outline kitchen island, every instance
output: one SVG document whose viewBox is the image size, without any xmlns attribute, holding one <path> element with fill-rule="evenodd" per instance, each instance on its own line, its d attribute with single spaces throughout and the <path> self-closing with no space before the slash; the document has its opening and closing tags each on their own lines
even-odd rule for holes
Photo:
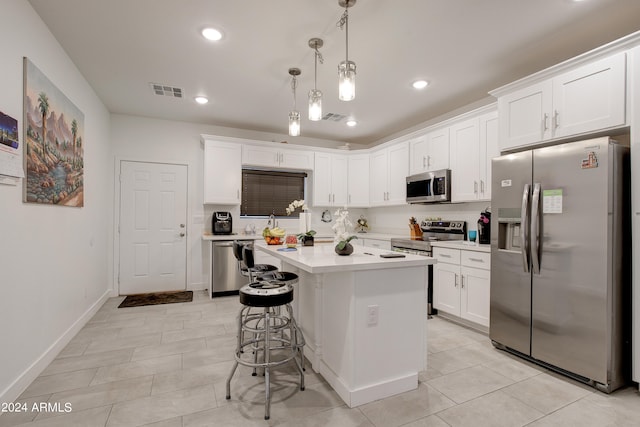
<svg viewBox="0 0 640 427">
<path fill-rule="evenodd" d="M 254 247 L 282 261 L 282 270 L 299 274 L 299 283 L 295 286 L 294 315 L 306 338 L 305 355 L 310 361 L 314 370 L 322 375 L 350 408 L 417 388 L 419 372 L 426 369 L 426 336 L 427 266 L 436 262 L 433 258 L 408 254 L 403 258 L 381 258 L 380 254 L 391 253 L 383 250 L 355 246 L 351 256 L 337 256 L 332 243 L 318 244 L 312 247 L 298 247 L 293 251 L 285 251 L 282 245 L 269 246 L 259 241 Z"/>
</svg>

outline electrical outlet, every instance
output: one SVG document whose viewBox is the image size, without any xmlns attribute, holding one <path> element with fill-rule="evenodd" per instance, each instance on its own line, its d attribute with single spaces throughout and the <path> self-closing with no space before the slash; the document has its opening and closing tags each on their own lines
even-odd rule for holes
<svg viewBox="0 0 640 427">
<path fill-rule="evenodd" d="M 377 305 L 369 305 L 367 308 L 367 325 L 370 326 L 374 326 L 378 324 L 379 316 L 379 306 Z"/>
</svg>

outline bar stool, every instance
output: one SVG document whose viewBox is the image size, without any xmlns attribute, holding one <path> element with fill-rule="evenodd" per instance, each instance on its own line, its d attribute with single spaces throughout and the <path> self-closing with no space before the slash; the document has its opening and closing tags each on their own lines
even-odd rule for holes
<svg viewBox="0 0 640 427">
<path fill-rule="evenodd" d="M 297 356 L 303 358 L 302 349 L 304 345 L 304 338 L 295 321 L 290 303 L 293 301 L 293 284 L 297 283 L 298 275 L 288 272 L 272 272 L 268 278 L 259 277 L 256 281 L 242 287 L 239 292 L 241 308 L 238 318 L 237 346 L 235 352 L 235 362 L 226 383 L 226 400 L 231 398 L 230 382 L 239 364 L 254 368 L 254 376 L 256 368 L 263 368 L 265 379 L 265 421 L 270 418 L 271 393 L 270 388 L 270 369 L 287 363 L 293 360 L 300 375 L 300 390 L 305 390 L 303 368 Z M 253 248 L 246 246 L 243 250 L 243 261 L 251 268 L 253 257 Z M 256 312 L 254 308 L 261 308 L 260 312 Z"/>
<path fill-rule="evenodd" d="M 245 246 L 253 245 L 252 243 L 246 242 L 242 242 L 235 240 L 233 243 L 233 252 L 236 259 L 238 263 L 238 267 L 239 271 L 243 276 L 248 277 L 250 282 L 253 282 L 258 275 L 278 270 L 276 266 L 269 264 L 255 264 L 252 260 L 252 267 L 248 267 L 244 261 L 243 256 L 243 250 Z"/>
</svg>

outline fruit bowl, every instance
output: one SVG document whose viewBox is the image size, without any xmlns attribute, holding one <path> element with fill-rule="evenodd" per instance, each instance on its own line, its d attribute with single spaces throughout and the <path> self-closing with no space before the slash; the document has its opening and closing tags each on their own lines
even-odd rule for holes
<svg viewBox="0 0 640 427">
<path fill-rule="evenodd" d="M 282 244 L 282 238 L 278 237 L 270 236 L 265 236 L 265 240 L 268 245 L 278 245 Z"/>
</svg>

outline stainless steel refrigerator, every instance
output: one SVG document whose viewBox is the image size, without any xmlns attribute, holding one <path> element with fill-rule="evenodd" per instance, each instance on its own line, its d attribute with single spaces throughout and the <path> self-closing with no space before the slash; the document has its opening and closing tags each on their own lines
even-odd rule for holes
<svg viewBox="0 0 640 427">
<path fill-rule="evenodd" d="M 490 338 L 497 348 L 507 350 L 609 392 L 624 384 L 630 375 L 630 294 L 629 149 L 606 137 L 513 153 L 496 158 L 492 162 L 492 207 L 491 255 Z"/>
</svg>

